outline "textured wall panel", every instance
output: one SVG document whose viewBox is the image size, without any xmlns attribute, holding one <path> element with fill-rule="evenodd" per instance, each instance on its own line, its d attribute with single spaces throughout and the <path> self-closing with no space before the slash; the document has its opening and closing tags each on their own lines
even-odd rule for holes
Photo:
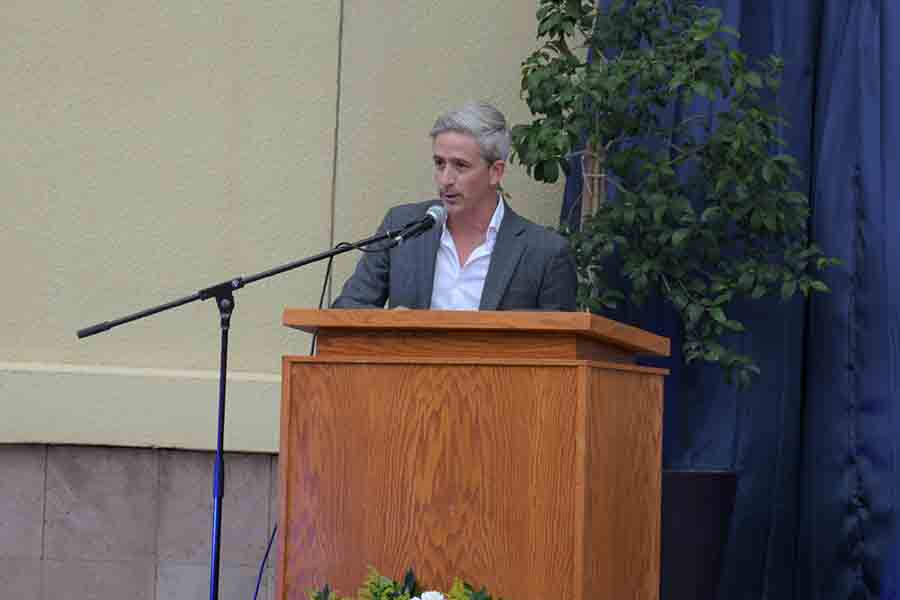
<svg viewBox="0 0 900 600">
<path fill-rule="evenodd" d="M 212 303 L 194 304 L 80 343 L 75 341 L 75 329 L 180 297 L 237 274 L 254 273 L 329 245 L 340 4 L 331 0 L 254 3 L 193 1 L 160 3 L 61 3 L 42 1 L 6 5 L 0 25 L 0 158 L 0 202 L 5 216 L 0 225 L 0 267 L 12 285 L 4 286 L 0 360 L 178 368 L 215 368 L 218 358 L 218 314 Z M 277 373 L 282 350 L 298 351 L 303 338 L 283 331 L 278 322 L 283 305 L 315 303 L 322 272 L 311 269 L 256 285 L 239 296 L 232 338 L 232 367 Z"/>
</svg>

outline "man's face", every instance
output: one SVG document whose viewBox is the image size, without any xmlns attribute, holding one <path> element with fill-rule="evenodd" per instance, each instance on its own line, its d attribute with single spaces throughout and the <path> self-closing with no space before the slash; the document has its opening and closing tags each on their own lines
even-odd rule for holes
<svg viewBox="0 0 900 600">
<path fill-rule="evenodd" d="M 499 161 L 489 164 L 481 157 L 477 141 L 471 135 L 455 132 L 445 132 L 436 136 L 433 141 L 434 178 L 441 199 L 448 212 L 448 217 L 471 214 L 480 207 L 487 206 L 493 207 L 497 197 L 497 192 L 505 167 L 504 161 Z"/>
</svg>

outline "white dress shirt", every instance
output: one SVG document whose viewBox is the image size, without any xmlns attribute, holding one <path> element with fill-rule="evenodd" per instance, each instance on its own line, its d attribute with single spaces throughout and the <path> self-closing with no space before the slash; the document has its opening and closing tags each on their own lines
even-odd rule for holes
<svg viewBox="0 0 900 600">
<path fill-rule="evenodd" d="M 488 227 L 485 241 L 472 252 L 464 265 L 460 265 L 457 250 L 452 236 L 444 224 L 436 259 L 431 304 L 431 308 L 441 310 L 478 310 L 485 281 L 499 228 L 504 215 L 504 203 L 502 197 L 498 197 L 498 202 Z"/>
</svg>

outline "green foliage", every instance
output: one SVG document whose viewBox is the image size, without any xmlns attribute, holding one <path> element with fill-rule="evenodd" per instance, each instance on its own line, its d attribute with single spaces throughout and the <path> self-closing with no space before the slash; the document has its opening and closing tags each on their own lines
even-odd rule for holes
<svg viewBox="0 0 900 600">
<path fill-rule="evenodd" d="M 310 600 L 338 600 L 338 598 L 331 589 L 329 585 L 326 584 L 322 589 L 315 591 L 311 592 L 309 595 Z"/>
<path fill-rule="evenodd" d="M 412 570 L 408 570 L 402 583 L 398 583 L 389 578 L 379 574 L 375 569 L 370 569 L 369 573 L 362 587 L 359 591 L 359 598 L 362 600 L 409 600 L 416 595 L 418 586 Z"/>
<path fill-rule="evenodd" d="M 423 593 L 412 569 L 407 571 L 402 582 L 398 582 L 380 574 L 375 568 L 370 568 L 367 576 L 357 595 L 357 600 L 410 600 L 421 596 L 425 599 L 430 594 L 435 595 L 435 591 Z M 440 595 L 446 600 L 494 600 L 484 587 L 477 591 L 469 584 L 457 578 L 448 592 Z M 310 591 L 307 596 L 311 600 L 354 600 L 350 597 L 339 598 L 327 583 L 322 589 Z"/>
<path fill-rule="evenodd" d="M 721 24 L 721 12 L 703 7 L 695 0 L 616 0 L 608 10 L 596 9 L 593 0 L 541 0 L 537 11 L 539 48 L 523 62 L 521 90 L 533 116 L 532 122 L 513 127 L 514 156 L 538 181 L 555 182 L 585 135 L 587 152 L 597 159 L 597 167 L 585 176 L 602 180 L 605 188 L 615 188 L 615 202 L 602 198 L 595 215 L 586 219 L 580 231 L 567 231 L 579 268 L 579 305 L 596 313 L 615 308 L 625 300 L 639 306 L 650 294 L 658 294 L 677 309 L 685 327 L 685 361 L 702 360 L 722 366 L 728 379 L 745 388 L 760 371 L 751 357 L 738 353 L 725 338 L 744 331 L 744 324 L 728 316 L 735 299 L 779 295 L 784 300 L 828 289 L 815 273 L 835 263 L 808 241 L 808 198 L 792 189 L 799 174 L 794 158 L 777 151 L 784 143 L 778 133 L 786 124 L 767 99 L 778 89 L 783 63 L 776 55 L 756 64 L 730 45 L 737 33 Z M 710 117 L 706 111 L 690 114 L 691 101 L 698 97 L 721 101 L 723 108 Z M 617 265 L 628 284 L 626 291 L 610 289 L 607 276 L 611 264 Z M 664 115 L 679 115 L 671 124 Z"/>
<path fill-rule="evenodd" d="M 486 588 L 482 587 L 478 592 L 469 584 L 459 579 L 455 579 L 453 585 L 447 595 L 448 600 L 492 600 L 492 596 L 489 595 Z"/>
<path fill-rule="evenodd" d="M 449 600 L 469 600 L 471 588 L 458 579 L 455 579 L 451 588 L 447 595 Z"/>
</svg>

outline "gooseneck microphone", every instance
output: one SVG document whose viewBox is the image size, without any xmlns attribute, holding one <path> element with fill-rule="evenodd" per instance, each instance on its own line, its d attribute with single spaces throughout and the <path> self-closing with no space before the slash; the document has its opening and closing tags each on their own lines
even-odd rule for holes
<svg viewBox="0 0 900 600">
<path fill-rule="evenodd" d="M 428 208 L 425 216 L 421 219 L 407 225 L 395 235 L 391 238 L 399 245 L 406 240 L 416 237 L 436 226 L 440 227 L 446 222 L 447 216 L 447 209 L 442 205 L 438 204 Z"/>
</svg>

